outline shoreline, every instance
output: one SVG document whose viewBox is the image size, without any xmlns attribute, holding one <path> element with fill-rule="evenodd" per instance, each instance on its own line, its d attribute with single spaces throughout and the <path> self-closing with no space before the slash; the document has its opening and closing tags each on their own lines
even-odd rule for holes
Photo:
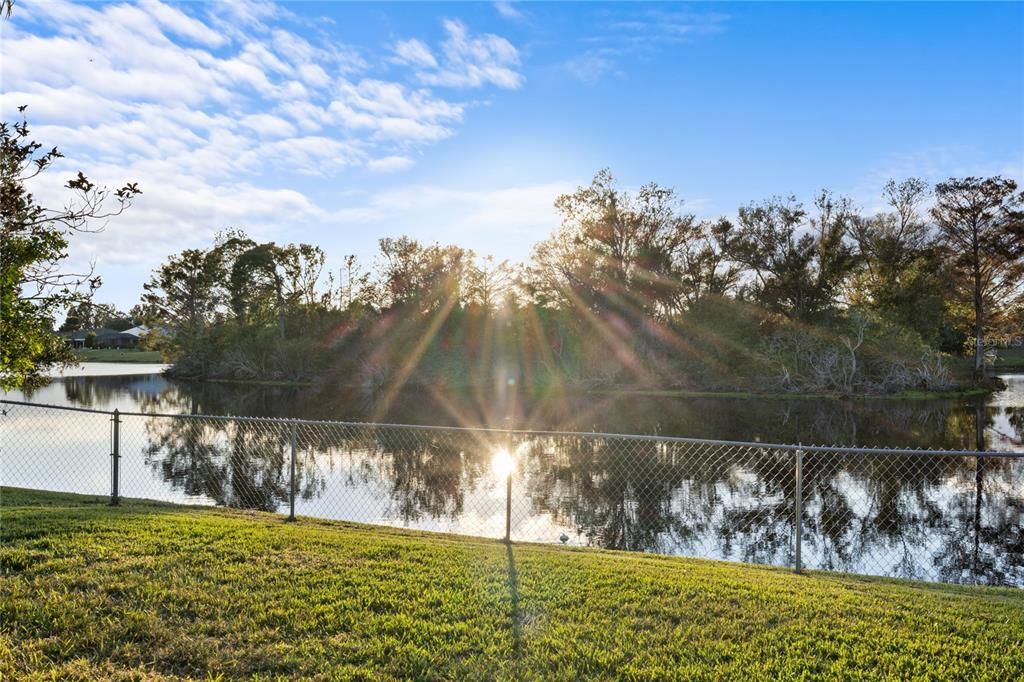
<svg viewBox="0 0 1024 682">
<path fill-rule="evenodd" d="M 733 391 L 662 389 L 649 389 L 624 386 L 592 389 L 570 387 L 563 390 L 567 393 L 577 395 L 658 397 L 688 399 L 720 399 L 827 400 L 840 401 L 859 400 L 908 400 L 921 401 L 983 396 L 1003 390 L 996 387 L 972 387 L 942 391 L 907 390 L 888 394 L 857 394 Z M 253 379 L 207 378 L 183 378 L 165 372 L 165 376 L 176 381 L 216 384 L 289 388 L 307 388 L 317 386 L 316 381 L 300 381 Z M 460 391 L 475 390 L 481 387 L 471 385 L 447 386 L 448 390 Z M 362 386 L 355 384 L 333 384 L 334 388 L 361 390 Z M 420 384 L 408 384 L 403 390 L 428 388 Z M 1019 370 L 1002 370 L 1002 373 L 1014 373 Z"/>
<path fill-rule="evenodd" d="M 166 364 L 161 355 L 158 351 L 141 351 L 133 349 L 76 349 L 74 353 L 76 361 L 83 364 L 90 363 L 135 364 Z"/>
</svg>

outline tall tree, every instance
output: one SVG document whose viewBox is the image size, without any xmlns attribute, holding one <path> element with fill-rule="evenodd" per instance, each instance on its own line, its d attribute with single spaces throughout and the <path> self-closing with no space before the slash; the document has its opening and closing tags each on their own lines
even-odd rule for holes
<svg viewBox="0 0 1024 682">
<path fill-rule="evenodd" d="M 56 147 L 44 152 L 41 144 L 31 140 L 27 119 L 12 124 L 0 123 L 0 250 L 0 387 L 6 390 L 33 386 L 45 381 L 44 373 L 48 367 L 70 361 L 71 355 L 63 340 L 53 334 L 54 321 L 59 311 L 87 300 L 101 282 L 92 270 L 68 271 L 66 265 L 71 234 L 100 231 L 96 225 L 123 212 L 140 191 L 134 182 L 113 191 L 95 185 L 81 171 L 64 185 L 72 194 L 63 208 L 51 209 L 38 204 L 26 184 L 63 157 Z"/>
<path fill-rule="evenodd" d="M 950 278 L 934 239 L 934 231 L 923 208 L 931 193 L 929 185 L 921 179 L 910 178 L 899 182 L 888 180 L 881 194 L 888 208 L 870 217 L 859 218 L 852 223 L 851 232 L 860 256 L 860 266 L 850 284 L 851 303 L 874 311 L 889 320 L 917 332 L 924 340 L 934 346 L 939 345 L 947 328 L 945 301 L 949 292 Z"/>
<path fill-rule="evenodd" d="M 360 299 L 369 287 L 369 273 L 363 272 L 355 254 L 346 254 L 344 258 L 344 267 L 340 272 L 341 281 L 338 294 L 340 308 L 349 309 L 358 296 Z"/>
<path fill-rule="evenodd" d="M 206 373 L 209 351 L 206 336 L 207 328 L 217 320 L 218 313 L 225 303 L 224 281 L 226 274 L 220 254 L 215 250 L 188 249 L 170 257 L 154 271 L 149 282 L 145 284 L 142 300 L 146 319 L 170 333 L 178 355 L 177 361 L 181 366 L 177 368 L 183 374 L 193 372 Z"/>
<path fill-rule="evenodd" d="M 734 289 L 738 282 L 741 272 L 737 264 L 729 261 L 724 247 L 732 226 L 730 222 L 724 218 L 716 221 L 702 221 L 693 236 L 680 251 L 676 270 L 680 281 L 678 292 L 679 299 L 674 307 L 677 311 L 684 308 L 693 310 L 709 295 L 725 295 Z"/>
<path fill-rule="evenodd" d="M 738 226 L 723 238 L 730 258 L 752 273 L 752 280 L 747 283 L 746 290 L 752 298 L 767 307 L 797 319 L 810 319 L 834 307 L 846 278 L 856 263 L 855 252 L 846 237 L 856 214 L 849 199 L 834 197 L 824 189 L 816 198 L 817 215 L 811 218 L 795 197 L 774 197 L 761 203 L 742 206 L 738 212 Z"/>
<path fill-rule="evenodd" d="M 189 249 L 171 257 L 155 270 L 148 283 L 144 285 L 143 302 L 145 306 L 147 317 L 174 330 L 200 334 L 206 326 L 214 321 L 218 309 L 224 302 L 222 280 L 225 274 L 218 254 L 210 250 Z"/>
<path fill-rule="evenodd" d="M 900 285 L 900 276 L 931 241 L 929 226 L 921 213 L 921 208 L 929 195 L 929 187 L 924 181 L 917 178 L 911 178 L 898 183 L 890 179 L 885 186 L 882 195 L 890 209 L 869 218 L 854 220 L 851 226 L 851 235 L 857 244 L 862 257 L 862 263 L 870 278 L 868 283 L 873 297 L 884 294 L 886 289 L 891 289 Z"/>
<path fill-rule="evenodd" d="M 318 247 L 306 244 L 280 246 L 274 243 L 254 244 L 246 238 L 234 238 L 226 241 L 220 251 L 226 267 L 230 272 L 229 286 L 231 294 L 231 307 L 240 324 L 260 323 L 271 316 L 276 317 L 279 339 L 285 339 L 285 323 L 288 313 L 304 306 L 308 308 L 322 303 L 318 289 L 325 261 L 324 252 Z"/>
<path fill-rule="evenodd" d="M 320 247 L 304 243 L 290 244 L 281 248 L 278 259 L 284 276 L 285 297 L 289 304 L 310 307 L 316 305 L 320 302 L 319 284 L 326 260 L 325 254 Z"/>
<path fill-rule="evenodd" d="M 242 324 L 257 323 L 270 314 L 276 314 L 279 339 L 285 339 L 285 314 L 286 310 L 285 289 L 285 275 L 281 266 L 283 255 L 282 249 L 272 242 L 257 245 L 243 252 L 235 259 L 230 272 L 231 305 L 237 320 Z"/>
<path fill-rule="evenodd" d="M 99 304 L 88 302 L 84 302 L 69 308 L 65 321 L 58 330 L 62 332 L 104 327 L 118 331 L 124 331 L 144 322 L 142 317 L 133 313 L 128 313 L 118 310 L 114 304 Z"/>
<path fill-rule="evenodd" d="M 409 306 L 420 312 L 430 312 L 438 310 L 449 310 L 462 301 L 466 271 L 474 256 L 472 252 L 456 246 L 422 245 L 416 240 L 404 236 L 397 238 L 384 238 L 379 241 L 381 258 L 378 264 L 379 289 L 376 302 L 380 308 Z"/>
<path fill-rule="evenodd" d="M 64 323 L 59 327 L 58 331 L 63 332 L 71 332 L 91 329 L 97 326 L 96 322 L 98 311 L 97 306 L 88 301 L 84 301 L 68 308 Z"/>
<path fill-rule="evenodd" d="M 491 256 L 487 256 L 473 263 L 467 268 L 465 289 L 468 302 L 478 306 L 485 311 L 492 312 L 506 303 L 511 294 L 515 276 L 515 269 L 505 260 L 498 262 Z"/>
<path fill-rule="evenodd" d="M 930 211 L 948 248 L 950 261 L 965 284 L 973 309 L 973 324 L 976 376 L 984 375 L 984 332 L 990 316 L 1021 294 L 1024 282 L 1024 192 L 1018 193 L 1015 181 L 997 176 L 985 179 L 976 177 L 954 178 L 938 184 L 935 189 L 936 204 Z"/>
<path fill-rule="evenodd" d="M 619 189 L 611 172 L 606 169 L 597 173 L 590 185 L 556 198 L 555 206 L 562 218 L 561 228 L 534 249 L 531 287 L 539 299 L 553 301 L 565 308 L 583 307 L 598 313 L 613 311 L 634 318 L 667 315 L 679 305 L 682 280 L 681 265 L 685 255 L 702 240 L 705 226 L 693 215 L 681 212 L 681 202 L 674 190 L 651 183 L 643 186 L 635 196 Z"/>
</svg>

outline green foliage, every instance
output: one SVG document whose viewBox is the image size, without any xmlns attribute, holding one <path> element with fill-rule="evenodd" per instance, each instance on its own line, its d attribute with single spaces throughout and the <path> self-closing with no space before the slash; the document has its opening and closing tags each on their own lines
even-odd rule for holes
<svg viewBox="0 0 1024 682">
<path fill-rule="evenodd" d="M 112 509 L 101 499 L 4 488 L 0 564 L 4 573 L 0 603 L 0 674 L 6 679 L 322 678 L 389 679 L 936 679 L 1010 680 L 1024 675 L 1019 646 L 1024 636 L 1024 597 L 1019 590 L 946 586 L 824 574 L 795 575 L 786 570 L 640 554 L 522 545 L 321 521 L 284 524 L 278 516 L 127 501 Z"/>
<path fill-rule="evenodd" d="M 66 332 L 94 329 L 104 327 L 118 331 L 123 331 L 142 324 L 144 320 L 138 310 L 128 313 L 120 312 L 113 304 L 97 304 L 89 300 L 84 300 L 68 308 L 64 322 L 57 331 Z"/>
<path fill-rule="evenodd" d="M 794 319 L 812 320 L 834 309 L 840 289 L 857 264 L 855 251 L 847 239 L 849 228 L 855 217 L 851 201 L 844 198 L 834 199 L 828 191 L 822 191 L 815 200 L 818 216 L 808 222 L 808 214 L 794 197 L 775 197 L 759 204 L 750 204 L 739 208 L 737 227 L 725 235 L 725 249 L 729 258 L 741 264 L 753 274 L 743 289 L 743 295 L 774 311 L 780 312 Z"/>
<path fill-rule="evenodd" d="M 742 390 L 764 392 L 773 389 L 766 379 L 772 372 L 768 359 L 761 352 L 764 338 L 771 334 L 778 321 L 761 306 L 721 296 L 708 296 L 699 306 L 688 312 L 672 327 L 680 340 L 676 354 L 679 368 L 671 386 L 676 389 L 717 391 Z"/>
<path fill-rule="evenodd" d="M 534 298 L 543 305 L 553 304 L 565 308 L 582 308 L 599 315 L 611 313 L 631 318 L 664 318 L 698 302 L 703 295 L 724 293 L 734 285 L 738 270 L 726 264 L 719 242 L 725 233 L 724 224 L 698 221 L 694 215 L 681 212 L 682 204 L 674 190 L 652 183 L 643 186 L 635 196 L 619 189 L 611 172 L 605 168 L 596 175 L 590 185 L 557 198 L 554 205 L 562 217 L 562 227 L 535 247 L 528 285 Z"/>
<path fill-rule="evenodd" d="M 62 269 L 67 253 L 69 236 L 76 232 L 88 232 L 93 221 L 104 221 L 122 212 L 141 191 L 132 182 L 113 192 L 97 187 L 80 172 L 64 184 L 72 197 L 62 209 L 49 209 L 38 204 L 26 184 L 63 156 L 55 147 L 46 152 L 40 143 L 31 140 L 27 120 L 12 123 L 0 122 L 0 242 L 0 338 L 0 389 L 30 388 L 46 382 L 46 368 L 71 362 L 73 357 L 67 345 L 52 332 L 58 311 L 85 302 L 101 281 L 91 272 L 72 273 Z M 113 209 L 103 208 L 109 199 L 116 203 Z"/>
<path fill-rule="evenodd" d="M 448 308 L 461 299 L 463 282 L 468 279 L 468 267 L 473 257 L 473 253 L 455 246 L 423 245 L 409 237 L 386 238 L 379 241 L 381 259 L 380 280 L 377 290 L 372 293 L 377 307 L 409 308 L 421 313 L 428 313 Z"/>
<path fill-rule="evenodd" d="M 341 287 L 322 279 L 325 256 L 317 246 L 257 243 L 237 229 L 223 234 L 207 250 L 189 250 L 172 257 L 155 272 L 144 297 L 149 323 L 170 329 L 168 352 L 180 377 L 342 383 L 389 391 L 408 385 L 477 387 L 514 386 L 537 393 L 619 387 L 642 390 L 781 391 L 845 394 L 951 389 L 946 353 L 960 353 L 969 309 L 962 297 L 963 271 L 920 210 L 929 190 L 920 179 L 885 185 L 886 211 L 864 218 L 849 200 L 820 191 L 809 214 L 795 198 L 774 198 L 740 207 L 738 220 L 700 221 L 684 211 L 674 190 L 649 183 L 634 195 L 620 190 L 609 171 L 601 171 L 589 185 L 555 199 L 563 225 L 535 248 L 531 263 L 520 269 L 453 245 L 425 244 L 407 237 L 381 239 L 375 268 L 364 271 L 352 256 L 346 257 Z M 1019 288 L 1004 269 L 1003 285 Z"/>
<path fill-rule="evenodd" d="M 161 363 L 163 359 L 160 351 L 125 348 L 122 349 L 75 350 L 75 359 L 80 362 L 108 362 L 131 363 Z"/>
<path fill-rule="evenodd" d="M 834 317 L 828 329 L 796 323 L 781 324 L 764 343 L 765 356 L 770 359 L 775 375 L 772 384 L 783 390 L 814 393 L 865 394 L 891 393 L 917 389 L 936 391 L 950 390 L 954 385 L 947 363 L 942 355 L 921 341 L 920 337 L 905 328 L 859 310 L 852 310 L 847 314 Z"/>
<path fill-rule="evenodd" d="M 852 222 L 851 235 L 861 255 L 861 266 L 853 275 L 849 287 L 852 303 L 862 309 L 869 310 L 892 323 L 902 325 L 915 332 L 930 345 L 946 352 L 959 352 L 963 343 L 955 340 L 954 318 L 946 303 L 955 296 L 955 282 L 942 249 L 934 241 L 931 228 L 920 211 L 929 194 L 929 186 L 921 179 L 911 178 L 899 183 L 888 181 L 882 195 L 889 209 L 869 218 L 858 218 Z"/>
<path fill-rule="evenodd" d="M 1016 309 L 1024 296 L 1024 192 L 1018 192 L 1015 181 L 997 177 L 984 179 L 975 177 L 953 178 L 936 186 L 936 204 L 930 211 L 947 247 L 950 267 L 958 274 L 962 300 L 972 307 L 971 323 L 974 338 L 975 374 L 981 376 L 984 369 L 984 338 L 986 327 L 991 327 L 994 320 Z"/>
</svg>

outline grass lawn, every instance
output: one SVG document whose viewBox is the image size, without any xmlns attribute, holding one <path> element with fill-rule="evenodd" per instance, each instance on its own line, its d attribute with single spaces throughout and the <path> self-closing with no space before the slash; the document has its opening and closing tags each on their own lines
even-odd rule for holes
<svg viewBox="0 0 1024 682">
<path fill-rule="evenodd" d="M 1012 347 L 997 350 L 997 359 L 995 365 L 996 369 L 1020 371 L 1024 371 L 1024 347 Z"/>
<path fill-rule="evenodd" d="M 996 372 L 1013 372 L 1024 371 L 1024 347 L 995 348 L 996 358 L 992 369 Z M 968 379 L 973 371 L 974 361 L 974 356 L 954 358 L 952 364 L 954 371 L 964 379 Z"/>
<path fill-rule="evenodd" d="M 0 679 L 193 678 L 454 679 L 937 679 L 1008 680 L 1024 678 L 1024 591 L 964 588 L 820 574 L 798 576 L 784 570 L 643 555 L 528 545 L 505 546 L 499 542 L 307 520 L 288 525 L 276 516 L 125 501 L 119 509 L 105 506 L 103 499 L 5 489 L 0 491 L 2 535 L 0 557 Z"/>
<path fill-rule="evenodd" d="M 75 354 L 80 362 L 113 362 L 136 363 L 164 363 L 160 351 L 146 351 L 134 349 L 76 349 Z"/>
</svg>

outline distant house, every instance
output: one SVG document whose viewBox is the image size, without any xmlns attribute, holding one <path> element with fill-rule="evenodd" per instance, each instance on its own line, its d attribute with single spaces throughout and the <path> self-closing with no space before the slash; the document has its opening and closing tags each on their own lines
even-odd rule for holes
<svg viewBox="0 0 1024 682">
<path fill-rule="evenodd" d="M 98 348 L 131 348 L 137 346 L 141 337 L 150 331 L 148 327 L 141 325 L 122 331 L 106 328 L 101 328 L 93 330 L 82 330 L 62 334 L 74 348 L 86 348 L 89 335 L 94 335 L 92 346 Z"/>
<path fill-rule="evenodd" d="M 99 348 L 121 347 L 119 338 L 120 332 L 116 330 L 104 327 L 94 330 L 95 336 L 93 346 Z"/>
<path fill-rule="evenodd" d="M 62 333 L 61 335 L 65 337 L 70 345 L 75 348 L 84 348 L 86 344 L 86 339 L 89 332 L 85 330 L 79 330 L 68 333 Z"/>
<path fill-rule="evenodd" d="M 95 344 L 97 347 L 116 348 L 136 347 L 141 337 L 150 330 L 144 326 L 138 326 L 123 331 L 119 331 L 108 329 L 101 329 L 96 331 L 96 340 Z"/>
</svg>

